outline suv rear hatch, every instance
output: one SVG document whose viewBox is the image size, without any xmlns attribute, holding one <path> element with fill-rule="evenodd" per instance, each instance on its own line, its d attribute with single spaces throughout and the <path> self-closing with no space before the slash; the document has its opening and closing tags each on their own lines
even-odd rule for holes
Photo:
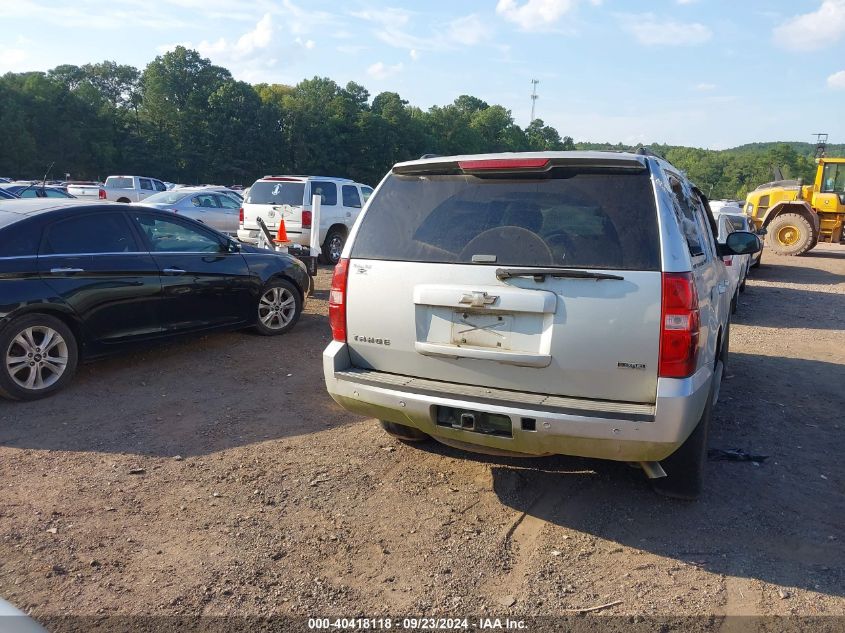
<svg viewBox="0 0 845 633">
<path fill-rule="evenodd" d="M 260 216 L 269 229 L 274 233 L 278 228 L 280 219 L 284 218 L 286 231 L 291 239 L 300 236 L 304 228 L 310 229 L 310 205 L 304 205 L 306 182 L 306 178 L 288 177 L 267 177 L 254 182 L 243 202 L 243 229 L 258 230 L 256 218 Z M 303 211 L 307 211 L 305 227 L 303 227 Z"/>
<path fill-rule="evenodd" d="M 582 159 L 566 158 L 479 159 L 397 165 L 375 194 L 355 236 L 350 256 L 346 300 L 347 338 L 353 365 L 384 372 L 462 384 L 572 397 L 642 403 L 655 402 L 660 341 L 661 287 L 659 232 L 654 190 L 646 163 L 637 157 L 587 157 Z"/>
</svg>

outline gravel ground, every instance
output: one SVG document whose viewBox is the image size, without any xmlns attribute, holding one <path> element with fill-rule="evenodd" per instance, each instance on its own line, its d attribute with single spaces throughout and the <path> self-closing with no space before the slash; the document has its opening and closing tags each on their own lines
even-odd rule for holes
<svg viewBox="0 0 845 633">
<path fill-rule="evenodd" d="M 770 457 L 763 463 L 711 461 L 705 494 L 695 503 L 674 502 L 653 495 L 642 473 L 623 464 L 563 457 L 521 460 L 471 455 L 433 443 L 413 447 L 391 440 L 375 423 L 342 411 L 323 391 L 320 355 L 329 337 L 326 314 L 329 270 L 320 270 L 317 294 L 293 333 L 272 340 L 245 333 L 217 335 L 83 366 L 69 389 L 47 400 L 26 404 L 0 402 L 0 595 L 56 630 L 77 630 L 80 622 L 58 616 L 87 615 L 90 629 L 114 616 L 291 615 L 352 617 L 357 615 L 544 616 L 613 603 L 599 612 L 632 624 L 656 616 L 690 616 L 681 629 L 735 630 L 739 621 L 722 615 L 839 615 L 821 622 L 835 631 L 845 616 L 845 414 L 845 248 L 822 244 L 804 258 L 779 258 L 767 251 L 741 299 L 732 327 L 730 363 L 711 431 L 710 448 L 739 449 Z"/>
</svg>

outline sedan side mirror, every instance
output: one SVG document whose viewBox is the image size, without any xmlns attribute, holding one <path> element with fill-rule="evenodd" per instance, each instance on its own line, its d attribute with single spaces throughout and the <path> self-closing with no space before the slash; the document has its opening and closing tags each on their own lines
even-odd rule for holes
<svg viewBox="0 0 845 633">
<path fill-rule="evenodd" d="M 723 246 L 721 255 L 737 255 L 752 254 L 762 250 L 762 244 L 758 236 L 753 233 L 746 231 L 735 231 L 728 236 Z"/>
</svg>

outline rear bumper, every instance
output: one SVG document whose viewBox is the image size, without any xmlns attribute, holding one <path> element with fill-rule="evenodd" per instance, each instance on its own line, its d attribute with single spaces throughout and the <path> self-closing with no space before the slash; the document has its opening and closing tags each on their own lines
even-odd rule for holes
<svg viewBox="0 0 845 633">
<path fill-rule="evenodd" d="M 238 240 L 245 243 L 254 244 L 258 242 L 259 229 L 238 228 L 237 235 Z M 297 232 L 286 230 L 290 242 L 307 246 L 310 240 L 310 230 L 305 230 Z M 271 229 L 271 233 L 275 234 L 275 229 Z"/>
<path fill-rule="evenodd" d="M 658 461 L 667 457 L 681 445 L 698 423 L 709 395 L 713 371 L 705 367 L 688 379 L 659 379 L 656 404 L 644 405 L 558 398 L 430 381 L 352 368 L 346 343 L 331 342 L 323 353 L 324 375 L 328 392 L 335 401 L 352 412 L 417 428 L 441 441 L 470 449 L 502 451 L 532 455 L 561 454 L 624 461 Z M 500 437 L 437 425 L 435 418 L 435 405 L 507 415 L 512 423 L 512 437 Z M 522 430 L 523 417 L 535 420 L 535 431 Z"/>
</svg>

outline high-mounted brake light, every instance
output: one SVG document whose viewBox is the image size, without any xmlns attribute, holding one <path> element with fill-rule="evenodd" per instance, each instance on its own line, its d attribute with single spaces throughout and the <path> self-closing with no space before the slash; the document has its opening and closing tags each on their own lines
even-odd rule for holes
<svg viewBox="0 0 845 633">
<path fill-rule="evenodd" d="M 312 211 L 308 210 L 303 210 L 302 215 L 301 224 L 302 228 L 310 228 L 312 225 Z"/>
<path fill-rule="evenodd" d="M 504 170 L 533 169 L 542 169 L 547 167 L 549 163 L 549 159 L 545 158 L 511 158 L 507 159 L 486 159 L 459 161 L 458 166 L 465 171 Z"/>
<path fill-rule="evenodd" d="M 333 340 L 342 342 L 346 342 L 347 337 L 346 318 L 346 294 L 348 274 L 348 266 L 349 262 L 348 258 L 341 258 L 335 267 L 333 275 L 329 297 L 329 321 L 332 332 Z"/>
<path fill-rule="evenodd" d="M 662 273 L 662 302 L 660 351 L 658 373 L 659 377 L 684 378 L 692 375 L 696 370 L 700 325 L 700 320 L 697 293 L 692 273 Z"/>
</svg>

